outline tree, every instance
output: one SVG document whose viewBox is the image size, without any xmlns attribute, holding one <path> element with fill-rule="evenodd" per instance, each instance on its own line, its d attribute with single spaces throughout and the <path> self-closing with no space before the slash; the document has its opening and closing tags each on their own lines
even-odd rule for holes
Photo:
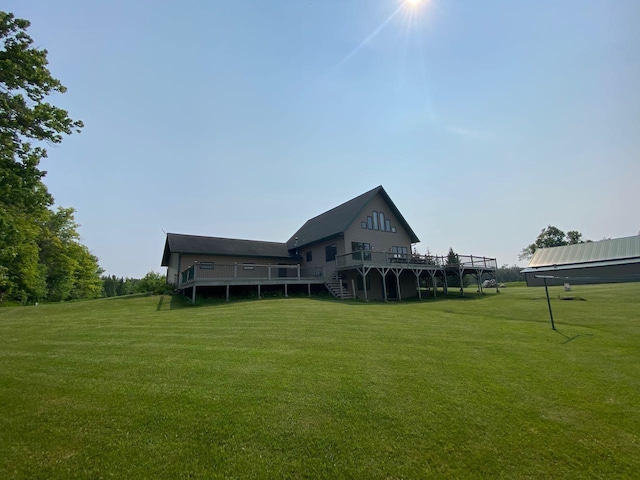
<svg viewBox="0 0 640 480">
<path fill-rule="evenodd" d="M 496 270 L 495 277 L 501 282 L 512 282 L 523 281 L 524 279 L 523 275 L 520 273 L 523 268 L 516 265 L 510 265 L 505 264 Z"/>
<path fill-rule="evenodd" d="M 458 254 L 456 254 L 453 250 L 451 246 L 450 248 L 447 257 L 446 261 L 446 265 L 457 265 L 460 263 Z"/>
<path fill-rule="evenodd" d="M 73 209 L 62 209 L 55 213 L 50 210 L 53 200 L 42 180 L 46 173 L 39 166 L 41 160 L 48 155 L 43 145 L 60 143 L 64 135 L 79 132 L 83 124 L 70 118 L 68 112 L 47 102 L 47 97 L 54 93 L 63 93 L 67 90 L 48 70 L 47 50 L 33 48 L 33 40 L 25 31 L 31 25 L 27 20 L 15 18 L 13 14 L 0 11 L 0 298 L 9 297 L 20 301 L 77 298 L 95 295 L 96 286 L 100 292 L 99 269 L 96 258 L 77 239 L 76 225 L 73 221 Z"/>
<path fill-rule="evenodd" d="M 62 140 L 62 135 L 81 130 L 83 123 L 70 119 L 68 112 L 45 101 L 46 97 L 53 93 L 64 93 L 66 89 L 61 82 L 53 77 L 48 69 L 47 50 L 32 47 L 33 40 L 25 31 L 31 25 L 27 20 L 15 18 L 13 14 L 0 11 L 0 173 L 1 177 L 0 201 L 6 205 L 10 203 L 20 211 L 32 213 L 52 204 L 53 200 L 41 180 L 46 173 L 38 168 L 41 159 L 46 157 L 47 153 L 42 143 L 59 144 Z"/>
<path fill-rule="evenodd" d="M 97 258 L 91 254 L 87 248 L 78 242 L 79 236 L 76 230 L 78 226 L 74 218 L 75 209 L 61 207 L 55 212 L 49 211 L 48 219 L 44 224 L 39 242 L 40 252 L 40 262 L 45 273 L 46 283 L 46 294 L 45 299 L 49 301 L 59 301 L 84 298 L 95 298 L 101 295 L 102 285 L 100 278 L 102 271 L 98 264 Z"/>
<path fill-rule="evenodd" d="M 145 293 L 150 292 L 154 294 L 160 294 L 167 293 L 168 289 L 165 276 L 157 272 L 149 271 L 139 282 L 137 286 L 137 290 L 141 293 Z"/>
<path fill-rule="evenodd" d="M 575 244 L 581 243 L 585 243 L 580 232 L 573 230 L 566 233 L 554 226 L 549 225 L 547 228 L 542 229 L 535 242 L 524 248 L 519 255 L 520 260 L 531 258 L 539 248 L 545 248 Z M 586 242 L 590 242 L 590 240 L 586 240 Z"/>
</svg>

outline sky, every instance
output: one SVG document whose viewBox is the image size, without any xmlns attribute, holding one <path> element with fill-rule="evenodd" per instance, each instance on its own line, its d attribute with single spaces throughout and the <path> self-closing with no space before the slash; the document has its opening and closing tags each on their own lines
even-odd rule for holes
<svg viewBox="0 0 640 480">
<path fill-rule="evenodd" d="M 416 250 L 445 256 L 450 246 L 458 253 L 495 257 L 500 265 L 523 264 L 517 254 L 548 225 L 579 231 L 590 240 L 637 235 L 640 230 L 640 3 L 636 0 L 482 0 L 424 0 L 415 4 L 394 0 L 198 0 L 167 1 L 5 0 L 0 8 L 32 22 L 29 32 L 37 47 L 47 49 L 51 71 L 69 90 L 48 100 L 86 124 L 82 132 L 51 148 L 41 167 L 48 172 L 44 180 L 59 207 L 74 207 L 81 237 L 108 275 L 140 278 L 150 271 L 164 272 L 161 262 L 166 232 L 285 242 L 305 221 L 381 184 L 421 240 Z"/>
</svg>

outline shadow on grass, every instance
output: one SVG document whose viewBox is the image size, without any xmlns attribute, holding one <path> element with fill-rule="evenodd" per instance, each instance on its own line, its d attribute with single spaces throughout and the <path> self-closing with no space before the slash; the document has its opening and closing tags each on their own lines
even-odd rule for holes
<svg viewBox="0 0 640 480">
<path fill-rule="evenodd" d="M 133 294 L 116 296 L 104 298 L 104 300 L 111 301 L 115 301 L 116 300 L 120 301 L 125 300 L 131 300 L 151 296 L 151 293 L 136 293 L 138 294 Z"/>
<path fill-rule="evenodd" d="M 566 340 L 561 344 L 566 344 L 573 341 L 580 337 L 593 337 L 593 334 L 579 334 L 572 336 L 570 336 L 556 329 L 555 332 L 559 334 L 565 338 Z"/>
</svg>

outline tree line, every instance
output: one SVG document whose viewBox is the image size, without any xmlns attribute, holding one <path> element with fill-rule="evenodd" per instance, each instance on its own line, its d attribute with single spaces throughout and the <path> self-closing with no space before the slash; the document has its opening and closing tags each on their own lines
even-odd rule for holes
<svg viewBox="0 0 640 480">
<path fill-rule="evenodd" d="M 163 275 L 157 272 L 149 271 L 142 279 L 138 279 L 125 277 L 117 277 L 114 275 L 101 277 L 102 285 L 102 294 L 106 297 L 112 297 L 128 295 L 139 293 L 144 293 L 161 294 L 169 292 L 169 288 Z"/>
</svg>

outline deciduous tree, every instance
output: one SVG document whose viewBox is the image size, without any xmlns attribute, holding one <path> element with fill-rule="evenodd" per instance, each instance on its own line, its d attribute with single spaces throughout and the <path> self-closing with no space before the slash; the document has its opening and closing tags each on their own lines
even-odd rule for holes
<svg viewBox="0 0 640 480">
<path fill-rule="evenodd" d="M 40 169 L 40 161 L 47 156 L 45 145 L 60 143 L 64 135 L 81 131 L 82 122 L 71 119 L 67 111 L 55 106 L 46 100 L 53 93 L 64 93 L 66 89 L 59 80 L 53 77 L 48 69 L 47 51 L 33 46 L 33 40 L 26 31 L 30 24 L 27 20 L 16 18 L 13 14 L 0 11 L 0 299 L 8 297 L 22 301 L 46 299 L 59 300 L 94 294 L 95 286 L 100 286 L 98 262 L 78 240 L 72 209 L 61 209 L 54 213 L 48 208 L 53 204 L 53 200 L 42 180 L 46 172 Z"/>
<path fill-rule="evenodd" d="M 550 225 L 543 229 L 534 242 L 526 247 L 520 252 L 519 257 L 520 260 L 531 258 L 539 248 L 545 248 L 575 244 L 581 243 L 585 243 L 580 232 L 573 230 L 566 233 L 558 228 Z"/>
</svg>

